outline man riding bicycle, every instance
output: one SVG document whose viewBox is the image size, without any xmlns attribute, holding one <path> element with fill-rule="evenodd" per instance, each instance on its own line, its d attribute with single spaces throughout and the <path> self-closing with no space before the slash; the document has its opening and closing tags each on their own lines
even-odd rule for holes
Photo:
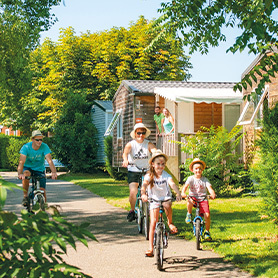
<svg viewBox="0 0 278 278">
<path fill-rule="evenodd" d="M 23 188 L 23 195 L 24 195 L 22 203 L 23 207 L 28 205 L 28 199 L 29 179 L 25 178 L 34 175 L 40 177 L 40 189 L 44 191 L 44 196 L 46 201 L 46 190 L 45 192 L 46 184 L 46 179 L 44 162 L 45 158 L 49 164 L 52 175 L 52 179 L 57 179 L 57 175 L 56 168 L 52 160 L 51 151 L 47 144 L 43 143 L 43 134 L 38 130 L 32 131 L 31 142 L 27 143 L 21 148 L 18 169 L 18 178 L 22 180 Z"/>
</svg>

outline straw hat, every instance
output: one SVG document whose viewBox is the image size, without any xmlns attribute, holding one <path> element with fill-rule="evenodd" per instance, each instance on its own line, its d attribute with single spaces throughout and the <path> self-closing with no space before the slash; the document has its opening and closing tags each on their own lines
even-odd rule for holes
<svg viewBox="0 0 278 278">
<path fill-rule="evenodd" d="M 138 123 L 136 124 L 135 125 L 133 130 L 130 134 L 130 136 L 134 139 L 135 139 L 135 135 L 136 129 L 142 128 L 146 130 L 146 133 L 145 138 L 146 138 L 150 135 L 151 131 L 142 123 Z"/>
<path fill-rule="evenodd" d="M 149 160 L 149 162 L 150 166 L 151 164 L 155 158 L 159 156 L 163 156 L 164 157 L 166 162 L 167 162 L 168 158 L 168 156 L 163 153 L 160 149 L 155 150 L 152 154 L 152 156 Z"/>
<path fill-rule="evenodd" d="M 202 164 L 203 168 L 203 171 L 206 167 L 206 163 L 198 158 L 194 158 L 196 159 L 192 159 L 194 160 L 190 163 L 189 168 L 190 171 L 193 171 L 193 165 L 197 163 L 200 164 Z"/>
<path fill-rule="evenodd" d="M 32 134 L 31 139 L 32 139 L 37 136 L 39 136 L 46 137 L 44 136 L 43 136 L 40 130 L 36 130 L 32 132 Z"/>
</svg>

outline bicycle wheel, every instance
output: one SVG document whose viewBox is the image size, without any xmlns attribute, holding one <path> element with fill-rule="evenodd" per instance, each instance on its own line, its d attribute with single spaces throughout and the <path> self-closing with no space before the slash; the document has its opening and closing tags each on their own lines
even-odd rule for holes
<svg viewBox="0 0 278 278">
<path fill-rule="evenodd" d="M 163 230 L 161 226 L 159 226 L 156 232 L 156 257 L 157 269 L 161 271 L 163 266 L 164 253 L 163 242 Z"/>
<path fill-rule="evenodd" d="M 195 226 L 195 230 L 196 242 L 196 246 L 197 250 L 200 250 L 200 246 L 201 234 L 201 223 L 200 219 L 196 219 Z"/>
<path fill-rule="evenodd" d="M 148 203 L 143 203 L 143 222 L 145 237 L 147 241 L 149 238 L 149 221 L 150 223 L 149 216 L 149 210 Z"/>
<path fill-rule="evenodd" d="M 142 222 L 143 214 L 143 207 L 141 206 L 143 206 L 142 202 L 143 204 L 142 200 L 139 199 L 138 202 L 138 207 L 136 208 L 137 220 L 138 229 L 139 233 L 142 233 L 143 229 L 143 220 Z"/>
<path fill-rule="evenodd" d="M 39 195 L 37 196 L 40 210 L 45 211 L 45 201 L 43 196 L 41 195 Z"/>
</svg>

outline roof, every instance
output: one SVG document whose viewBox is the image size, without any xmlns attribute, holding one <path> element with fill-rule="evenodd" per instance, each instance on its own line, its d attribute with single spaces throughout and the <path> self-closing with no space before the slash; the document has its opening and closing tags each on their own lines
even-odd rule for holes
<svg viewBox="0 0 278 278">
<path fill-rule="evenodd" d="M 216 102 L 220 103 L 224 102 L 228 103 L 233 102 L 242 102 L 242 94 L 239 92 L 234 93 L 233 88 L 236 84 L 236 82 L 198 82 L 176 81 L 166 81 L 144 80 L 124 80 L 121 84 L 116 93 L 113 100 L 115 99 L 118 93 L 124 85 L 130 93 L 141 94 L 158 94 L 161 96 L 177 102 L 183 101 L 190 102 Z M 194 92 L 194 99 L 189 100 L 189 98 Z"/>
<path fill-rule="evenodd" d="M 273 52 L 276 53 L 278 53 L 278 50 L 276 46 L 272 46 L 272 51 L 268 50 L 264 53 L 259 54 L 248 67 L 247 67 L 243 73 L 242 72 L 241 79 L 242 79 L 248 74 L 249 74 L 252 69 L 258 64 L 259 64 L 259 63 L 264 56 L 269 54 Z"/>
<path fill-rule="evenodd" d="M 95 100 L 94 100 L 94 102 L 93 100 L 94 104 L 98 105 L 102 110 L 107 111 L 113 111 L 113 106 L 112 101 Z"/>
</svg>

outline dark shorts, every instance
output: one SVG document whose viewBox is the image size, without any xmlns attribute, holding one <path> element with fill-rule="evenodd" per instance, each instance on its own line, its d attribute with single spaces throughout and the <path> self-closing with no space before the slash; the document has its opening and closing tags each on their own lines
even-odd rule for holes
<svg viewBox="0 0 278 278">
<path fill-rule="evenodd" d="M 141 172 L 136 172 L 128 171 L 128 182 L 129 184 L 134 182 L 139 183 L 139 179 L 141 178 L 142 174 Z"/>
<path fill-rule="evenodd" d="M 44 188 L 45 190 L 46 186 L 46 177 L 45 172 L 32 170 L 32 169 L 28 167 L 24 167 L 23 170 L 23 172 L 27 170 L 31 172 L 31 175 L 37 176 L 42 178 L 39 180 L 40 184 L 40 188 Z"/>
</svg>

